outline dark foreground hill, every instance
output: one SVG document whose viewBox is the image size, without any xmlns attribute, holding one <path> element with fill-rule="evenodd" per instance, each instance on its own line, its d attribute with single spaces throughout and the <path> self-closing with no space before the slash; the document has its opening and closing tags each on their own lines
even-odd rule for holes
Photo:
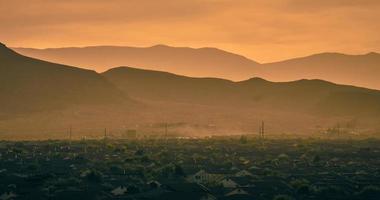
<svg viewBox="0 0 380 200">
<path fill-rule="evenodd" d="M 109 70 L 102 74 L 112 83 L 135 98 L 143 100 L 156 101 L 171 103 L 180 103 L 234 108 L 238 109 L 257 110 L 261 110 L 265 109 L 274 113 L 280 111 L 299 112 L 318 115 L 331 116 L 349 116 L 353 117 L 370 116 L 378 116 L 380 113 L 380 91 L 335 84 L 320 80 L 302 80 L 291 82 L 283 82 L 279 83 L 271 82 L 258 78 L 253 78 L 245 81 L 237 82 L 214 78 L 192 78 L 163 72 L 144 70 L 126 67 L 122 67 Z"/>
<path fill-rule="evenodd" d="M 320 127 L 324 128 L 338 126 L 348 126 L 363 130 L 375 130 L 379 128 L 377 124 L 380 118 L 380 91 L 344 85 L 339 85 L 321 80 L 302 80 L 290 82 L 270 82 L 260 78 L 254 78 L 244 81 L 236 82 L 215 78 L 192 78 L 164 72 L 144 70 L 127 67 L 119 67 L 103 73 L 108 80 L 134 98 L 160 107 L 161 120 L 174 119 L 178 121 L 185 121 L 200 124 L 216 125 L 227 130 L 242 131 L 256 131 L 259 123 L 262 119 L 268 123 L 268 129 L 274 132 L 305 132 L 309 133 L 316 132 Z M 176 113 L 178 115 L 170 115 Z"/>
<path fill-rule="evenodd" d="M 0 112 L 13 114 L 18 113 L 24 113 L 60 109 L 76 105 L 104 105 L 118 103 L 124 101 L 128 98 L 110 83 L 102 76 L 93 71 L 56 64 L 23 56 L 11 50 L 1 43 L 0 45 Z"/>
</svg>

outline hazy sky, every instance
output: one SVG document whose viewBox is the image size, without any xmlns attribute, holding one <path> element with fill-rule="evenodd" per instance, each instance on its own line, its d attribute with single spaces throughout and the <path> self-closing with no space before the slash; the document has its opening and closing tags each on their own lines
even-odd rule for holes
<svg viewBox="0 0 380 200">
<path fill-rule="evenodd" d="M 266 62 L 327 51 L 333 51 L 353 54 L 364 53 L 371 51 L 380 51 L 380 0 L 0 0 L 0 41 L 10 46 L 43 48 L 48 47 L 102 45 L 148 46 L 159 44 L 165 44 L 175 46 L 183 46 L 200 47 L 209 46 L 223 49 L 241 54 L 261 62 Z"/>
</svg>

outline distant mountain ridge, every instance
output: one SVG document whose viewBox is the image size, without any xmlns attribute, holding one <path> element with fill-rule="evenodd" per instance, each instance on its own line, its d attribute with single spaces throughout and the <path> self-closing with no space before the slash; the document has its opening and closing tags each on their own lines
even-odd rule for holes
<svg viewBox="0 0 380 200">
<path fill-rule="evenodd" d="M 273 63 L 263 64 L 263 71 L 260 73 L 262 77 L 272 80 L 281 81 L 288 81 L 303 78 L 312 79 L 316 78 L 339 83 L 364 87 L 376 89 L 380 89 L 380 81 L 378 77 L 380 76 L 380 54 L 373 52 L 361 55 L 351 55 L 336 53 L 324 53 L 298 58 Z"/>
<path fill-rule="evenodd" d="M 60 48 L 46 49 L 14 48 L 16 51 L 29 56 L 60 63 L 83 67 L 90 69 L 97 69 L 97 71 L 105 71 L 112 68 L 122 66 L 131 66 L 143 69 L 166 71 L 192 77 L 214 77 L 227 79 L 237 81 L 245 80 L 255 76 L 264 78 L 273 81 L 290 81 L 302 79 L 321 79 L 336 83 L 371 88 L 376 89 L 380 89 L 380 81 L 377 76 L 380 76 L 380 54 L 373 52 L 362 55 L 351 55 L 336 53 L 323 53 L 276 62 L 261 64 L 242 56 L 214 48 L 204 48 L 172 47 L 164 45 L 158 45 L 144 48 L 134 47 L 97 46 L 78 48 Z"/>
<path fill-rule="evenodd" d="M 252 66 L 258 65 L 258 63 L 239 55 L 228 52 L 215 48 L 204 48 L 172 47 L 164 45 L 157 45 L 150 47 L 131 47 L 109 46 L 94 46 L 77 48 L 77 47 L 42 49 L 20 48 L 13 48 L 18 52 L 29 56 L 60 63 L 92 69 L 102 72 L 114 67 L 125 66 L 133 66 L 145 69 L 168 71 L 173 73 L 196 77 L 220 77 L 230 79 L 245 79 L 251 77 L 251 73 L 247 74 L 246 72 L 256 70 Z"/>
</svg>

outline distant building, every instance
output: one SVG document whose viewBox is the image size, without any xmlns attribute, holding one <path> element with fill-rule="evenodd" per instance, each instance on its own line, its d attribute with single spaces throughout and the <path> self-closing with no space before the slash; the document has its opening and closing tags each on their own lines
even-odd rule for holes
<svg viewBox="0 0 380 200">
<path fill-rule="evenodd" d="M 253 175 L 253 174 L 246 170 L 242 170 L 238 172 L 234 175 L 237 177 L 254 176 Z"/>
<path fill-rule="evenodd" d="M 223 179 L 220 183 L 222 187 L 223 186 L 225 188 L 236 188 L 240 186 L 236 183 L 236 182 L 229 178 L 227 178 Z"/>
<path fill-rule="evenodd" d="M 201 170 L 196 173 L 187 177 L 187 180 L 190 182 L 199 183 L 203 184 L 216 183 L 223 179 L 224 177 L 224 175 L 222 174 L 215 174 L 209 173 L 204 170 Z"/>
<path fill-rule="evenodd" d="M 136 139 L 137 137 L 137 130 L 135 129 L 128 129 L 122 136 L 123 138 L 130 139 Z"/>
<path fill-rule="evenodd" d="M 236 189 L 226 194 L 225 196 L 229 196 L 240 195 L 249 195 L 249 193 L 242 189 L 238 188 L 239 189 Z"/>
<path fill-rule="evenodd" d="M 123 186 L 120 186 L 111 191 L 112 194 L 116 196 L 120 196 L 125 194 L 127 192 L 127 188 Z"/>
</svg>

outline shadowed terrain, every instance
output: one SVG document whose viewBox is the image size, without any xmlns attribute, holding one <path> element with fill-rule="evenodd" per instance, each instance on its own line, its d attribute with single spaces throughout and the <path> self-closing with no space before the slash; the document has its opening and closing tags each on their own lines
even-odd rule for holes
<svg viewBox="0 0 380 200">
<path fill-rule="evenodd" d="M 103 105 L 119 103 L 128 101 L 127 97 L 110 83 L 105 78 L 93 71 L 51 63 L 44 61 L 34 59 L 20 55 L 1 44 L 0 47 L 0 100 L 0 111 L 8 113 L 27 113 L 31 111 L 46 111 L 68 107 L 76 105 Z"/>
<path fill-rule="evenodd" d="M 215 78 L 192 78 L 163 72 L 144 70 L 126 67 L 119 68 L 115 68 L 103 73 L 106 78 L 116 86 L 128 93 L 135 98 L 144 100 L 168 102 L 169 103 L 178 103 L 199 104 L 203 105 L 250 109 L 266 109 L 272 112 L 281 111 L 305 112 L 311 114 L 319 114 L 329 116 L 339 115 L 358 116 L 366 116 L 378 115 L 380 112 L 380 91 L 349 86 L 339 85 L 320 80 L 302 80 L 291 82 L 282 82 L 280 83 L 270 82 L 260 78 L 252 78 L 244 81 L 236 82 Z"/>
</svg>

